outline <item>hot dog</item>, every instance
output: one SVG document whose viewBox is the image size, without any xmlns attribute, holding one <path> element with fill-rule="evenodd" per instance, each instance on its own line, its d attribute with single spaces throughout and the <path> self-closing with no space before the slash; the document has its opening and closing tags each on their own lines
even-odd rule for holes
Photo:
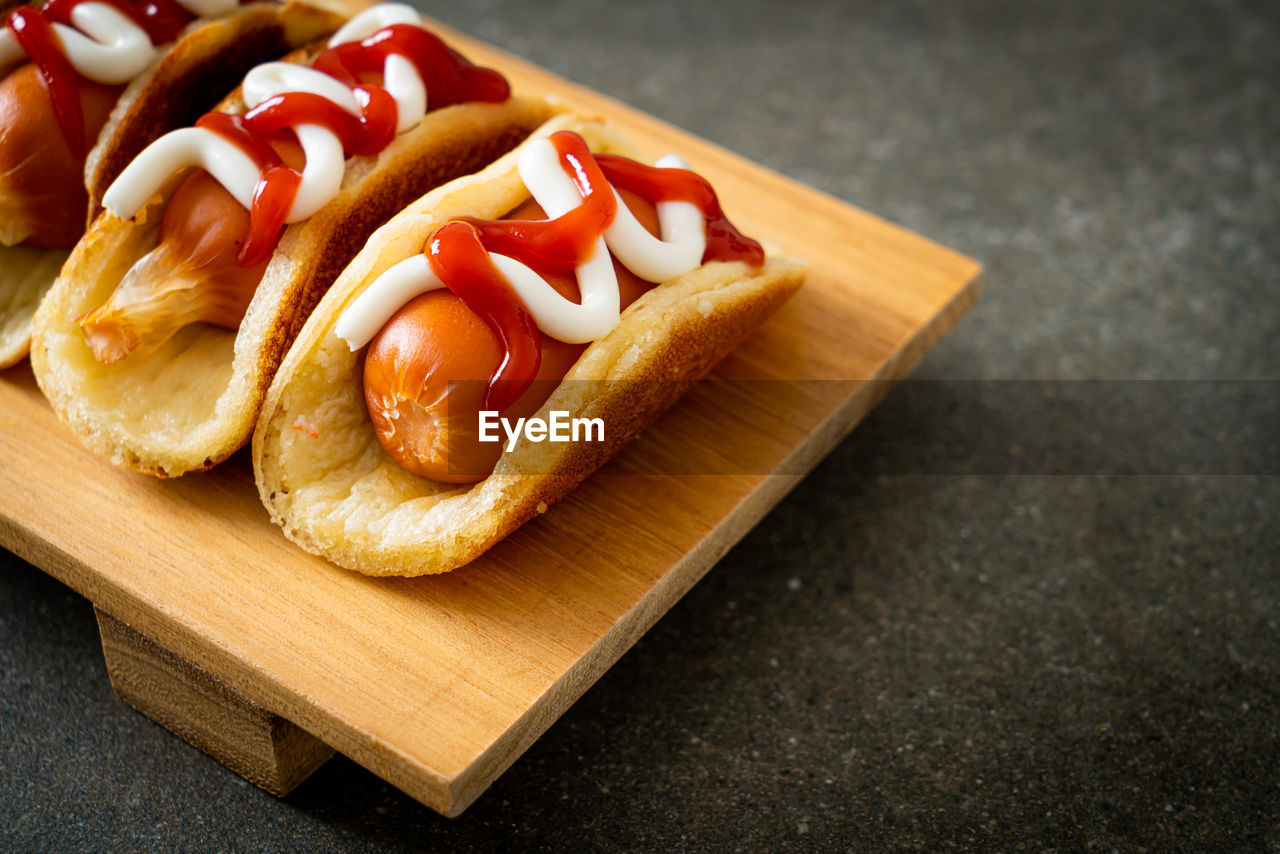
<svg viewBox="0 0 1280 854">
<path fill-rule="evenodd" d="M 561 116 L 482 173 L 432 191 L 379 230 L 318 306 L 274 379 L 255 432 L 253 457 L 260 498 L 291 541 L 342 566 L 372 575 L 419 575 L 449 571 L 470 561 L 571 490 L 782 304 L 803 281 L 803 263 L 766 254 L 725 219 L 708 184 L 675 162 L 654 170 L 631 161 L 624 141 L 600 122 Z M 574 417 L 600 417 L 609 426 L 600 441 L 497 446 L 476 441 L 480 410 L 511 415 L 563 411 Z M 553 220 L 543 221 L 525 206 L 531 193 Z"/>
<path fill-rule="evenodd" d="M 34 308 L 83 231 L 104 190 L 129 159 L 165 131 L 188 123 L 222 97 L 244 71 L 259 61 L 282 54 L 338 28 L 341 14 L 298 2 L 237 4 L 236 0 L 158 0 L 144 4 L 126 0 L 48 0 L 40 7 L 20 5 L 8 11 L 0 40 L 0 246 L 0 368 L 16 363 L 26 354 Z"/>
<path fill-rule="evenodd" d="M 543 99 L 513 96 L 500 73 L 473 65 L 423 28 L 418 12 L 403 4 L 382 4 L 358 14 L 325 44 L 250 71 L 237 93 L 191 127 L 161 137 L 130 164 L 104 194 L 105 210 L 72 255 L 37 316 L 32 358 L 37 380 L 56 410 L 90 448 L 139 471 L 165 477 L 209 468 L 247 442 L 264 393 L 288 345 L 323 292 L 378 225 L 409 201 L 441 182 L 474 171 L 511 148 L 555 112 Z"/>
</svg>

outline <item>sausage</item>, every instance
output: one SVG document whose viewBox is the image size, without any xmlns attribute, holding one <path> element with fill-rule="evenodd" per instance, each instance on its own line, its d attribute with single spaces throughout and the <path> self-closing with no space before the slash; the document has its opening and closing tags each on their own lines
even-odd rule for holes
<svg viewBox="0 0 1280 854">
<path fill-rule="evenodd" d="M 476 483 L 489 475 L 502 452 L 502 442 L 479 442 L 478 421 L 489 379 L 505 357 L 496 335 L 475 312 L 450 291 L 434 291 L 412 299 L 393 316 L 368 346 L 363 371 L 365 401 L 378 440 L 388 455 L 406 470 L 428 479 L 449 483 Z M 539 332 L 542 351 L 537 377 L 528 390 L 502 414 L 509 418 L 527 417 L 538 410 L 586 348 L 585 344 L 567 344 Z M 652 287 L 615 260 L 623 310 Z M 649 232 L 658 234 L 656 211 L 651 203 L 624 191 L 623 198 Z M 547 276 L 547 281 L 568 299 L 579 301 L 577 285 L 572 275 Z M 542 209 L 531 200 L 510 214 L 507 219 L 546 219 Z"/>
<path fill-rule="evenodd" d="M 84 232 L 88 195 L 84 183 L 85 157 L 71 151 L 57 122 L 48 91 L 35 64 L 26 62 L 0 80 L 0 243 L 10 245 L 24 244 L 41 248 L 60 248 L 73 246 Z M 124 87 L 101 84 L 83 77 L 77 79 L 87 138 L 96 139 Z"/>
<path fill-rule="evenodd" d="M 106 303 L 78 319 L 88 345 L 98 360 L 109 364 L 140 351 L 153 351 L 185 325 L 200 321 L 232 329 L 238 328 L 268 262 L 249 266 L 238 264 L 237 253 L 248 229 L 249 213 L 208 173 L 199 169 L 186 177 L 171 198 L 161 222 L 157 247 L 132 267 Z"/>
</svg>

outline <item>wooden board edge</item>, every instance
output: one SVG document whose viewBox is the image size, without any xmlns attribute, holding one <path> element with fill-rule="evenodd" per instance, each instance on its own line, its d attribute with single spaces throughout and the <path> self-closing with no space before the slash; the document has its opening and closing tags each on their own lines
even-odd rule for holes
<svg viewBox="0 0 1280 854">
<path fill-rule="evenodd" d="M 290 688 L 224 649 L 208 643 L 196 629 L 166 618 L 162 608 L 110 583 L 69 553 L 46 541 L 31 536 L 15 521 L 0 513 L 0 546 L 71 588 L 97 608 L 134 628 L 171 654 L 187 660 L 259 706 L 293 724 L 433 810 L 446 815 L 452 810 L 451 780 L 433 768 L 359 733 L 354 725 L 348 725 L 328 711 L 319 710 Z"/>
<path fill-rule="evenodd" d="M 276 796 L 287 795 L 334 754 L 333 749 L 288 720 L 270 712 L 216 678 L 95 605 L 107 674 L 119 699 L 259 787 Z"/>
<path fill-rule="evenodd" d="M 981 293 L 981 267 L 974 261 L 969 274 L 951 300 L 892 358 L 888 360 L 788 454 L 777 470 L 785 473 L 766 476 L 707 536 L 668 573 L 486 751 L 449 783 L 448 809 L 442 812 L 451 818 L 460 815 L 499 777 L 731 549 L 824 458 L 855 429 L 857 425 L 973 307 Z"/>
</svg>

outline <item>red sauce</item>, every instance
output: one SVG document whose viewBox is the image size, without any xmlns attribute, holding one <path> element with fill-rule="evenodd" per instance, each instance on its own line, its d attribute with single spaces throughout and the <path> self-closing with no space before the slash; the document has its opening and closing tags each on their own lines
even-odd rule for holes
<svg viewBox="0 0 1280 854">
<path fill-rule="evenodd" d="M 146 32 L 153 44 L 158 45 L 174 40 L 181 31 L 195 16 L 172 0 L 144 0 L 138 3 L 127 0 L 93 0 L 109 4 L 128 17 Z M 71 26 L 71 12 L 77 5 L 88 0 L 47 0 L 40 8 L 40 13 L 51 21 Z"/>
<path fill-rule="evenodd" d="M 328 128 L 341 140 L 346 156 L 375 154 L 389 145 L 396 135 L 396 107 L 393 97 L 380 85 L 362 81 L 364 77 L 381 74 L 386 58 L 393 53 L 409 59 L 421 74 L 428 93 L 428 111 L 464 102 L 504 102 L 510 95 L 509 83 L 495 70 L 475 66 L 433 34 L 411 25 L 392 25 L 363 40 L 333 47 L 317 56 L 312 67 L 335 78 L 351 88 L 362 113 L 357 118 L 316 93 L 288 92 L 265 100 L 241 117 L 209 112 L 195 124 L 219 133 L 248 153 L 262 171 L 250 212 L 250 230 L 237 258 L 245 267 L 260 263 L 273 251 L 301 179 L 301 172 L 283 164 L 270 143 L 274 139 L 282 139 L 296 124 L 316 124 Z"/>
<path fill-rule="evenodd" d="M 687 170 L 651 167 L 617 155 L 592 155 L 581 135 L 563 130 L 548 137 L 560 155 L 561 166 L 577 186 L 584 202 L 556 219 L 536 221 L 507 220 L 450 222 L 436 230 L 428 241 L 426 252 L 430 265 L 440 280 L 489 325 L 504 347 L 505 356 L 489 385 L 485 406 L 502 412 L 524 393 L 537 375 L 542 354 L 536 325 L 517 295 L 489 258 L 488 251 L 510 256 L 543 275 L 570 272 L 588 258 L 595 243 L 616 214 L 616 201 L 608 185 L 636 194 L 649 202 L 686 201 L 700 208 L 706 224 L 707 246 L 702 261 L 742 261 L 757 268 L 765 262 L 761 244 L 739 232 L 724 215 L 713 189 L 705 179 Z"/>
<path fill-rule="evenodd" d="M 317 57 L 313 67 L 334 77 L 354 89 L 361 81 L 361 75 L 381 75 L 386 58 L 393 53 L 406 57 L 413 63 L 422 76 L 429 98 L 429 110 L 466 102 L 503 102 L 509 97 L 509 84 L 501 74 L 491 69 L 476 66 L 434 34 L 415 26 L 400 24 L 382 29 L 360 42 L 352 42 L 334 47 Z"/>
<path fill-rule="evenodd" d="M 486 391 L 485 403 L 488 408 L 504 411 L 526 391 L 537 373 L 541 360 L 541 346 L 537 324 L 493 265 L 479 232 L 471 223 L 451 222 L 438 229 L 429 241 L 429 258 L 435 272 L 494 332 L 503 350 L 504 357 Z"/>
<path fill-rule="evenodd" d="M 763 248 L 757 241 L 744 235 L 725 217 L 714 190 L 705 178 L 688 170 L 655 168 L 618 155 L 602 154 L 595 156 L 601 169 L 611 183 L 620 190 L 629 190 L 655 203 L 667 201 L 683 201 L 692 203 L 702 211 L 706 226 L 707 247 L 701 263 L 715 261 L 742 261 L 757 268 L 764 263 L 765 255 Z"/>
<path fill-rule="evenodd" d="M 78 83 L 81 78 L 63 52 L 60 41 L 52 26 L 56 23 L 71 26 L 71 12 L 82 0 L 48 0 L 41 7 L 21 6 L 11 11 L 4 23 L 13 34 L 20 48 L 40 70 L 41 78 L 48 90 L 57 121 L 70 150 L 78 156 L 84 156 L 88 149 Z M 107 3 L 122 12 L 145 31 L 153 44 L 162 44 L 173 40 L 194 17 L 173 0 L 146 0 L 138 4 L 130 0 L 95 0 Z"/>
<path fill-rule="evenodd" d="M 250 211 L 249 230 L 237 254 L 237 262 L 246 267 L 256 266 L 266 260 L 273 251 L 293 200 L 301 181 L 301 174 L 285 165 L 276 150 L 248 127 L 247 116 L 211 112 L 197 120 L 196 126 L 210 130 L 233 142 L 252 159 L 263 175 L 255 188 Z"/>
</svg>

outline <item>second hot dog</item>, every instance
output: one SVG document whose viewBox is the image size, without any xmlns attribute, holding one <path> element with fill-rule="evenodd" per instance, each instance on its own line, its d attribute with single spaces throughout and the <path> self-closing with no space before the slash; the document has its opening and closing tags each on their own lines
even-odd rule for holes
<svg viewBox="0 0 1280 854">
<path fill-rule="evenodd" d="M 476 170 L 516 144 L 555 111 L 544 99 L 513 96 L 500 73 L 474 65 L 422 27 L 421 14 L 404 4 L 385 4 L 362 11 L 325 44 L 292 59 L 255 67 L 236 94 L 195 124 L 160 138 L 128 166 L 104 196 L 107 210 L 80 244 L 38 315 L 33 364 L 43 392 L 86 444 L 121 464 L 162 477 L 210 468 L 248 440 L 266 386 L 290 342 L 333 278 L 388 215 L 438 182 Z"/>
</svg>

